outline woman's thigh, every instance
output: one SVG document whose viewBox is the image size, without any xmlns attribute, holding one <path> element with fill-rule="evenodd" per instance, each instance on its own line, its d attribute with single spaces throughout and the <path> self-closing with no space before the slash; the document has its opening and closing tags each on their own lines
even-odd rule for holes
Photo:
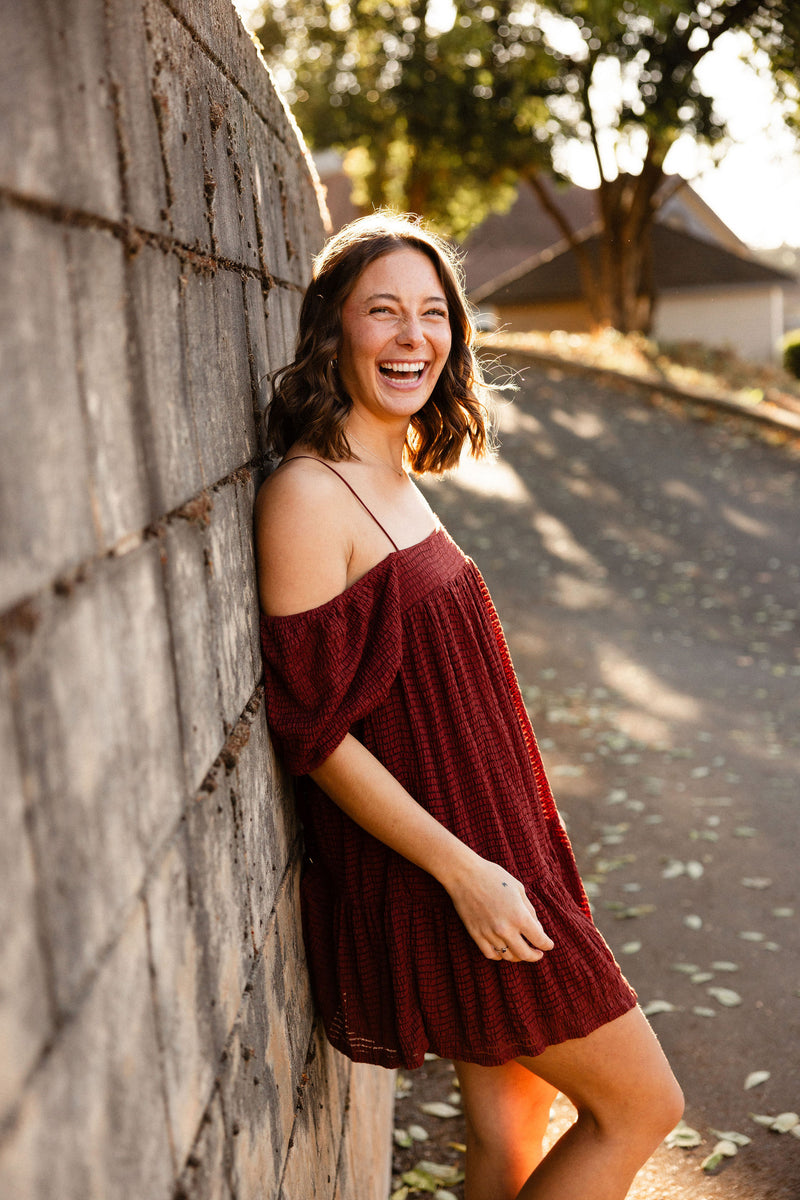
<svg viewBox="0 0 800 1200">
<path fill-rule="evenodd" d="M 602 1026 L 585 1037 L 550 1046 L 541 1055 L 517 1060 L 521 1065 L 568 1097 L 580 1112 L 589 1112 L 598 1124 L 608 1131 L 620 1120 L 665 1127 L 665 1133 L 677 1122 L 682 1112 L 683 1098 L 663 1051 L 640 1008 L 636 1007 L 620 1017 Z"/>
<path fill-rule="evenodd" d="M 502 1151 L 504 1145 L 518 1148 L 530 1146 L 542 1137 L 547 1127 L 550 1109 L 558 1090 L 515 1060 L 498 1066 L 491 1067 L 455 1062 L 469 1137 L 486 1147 L 493 1146 Z"/>
</svg>

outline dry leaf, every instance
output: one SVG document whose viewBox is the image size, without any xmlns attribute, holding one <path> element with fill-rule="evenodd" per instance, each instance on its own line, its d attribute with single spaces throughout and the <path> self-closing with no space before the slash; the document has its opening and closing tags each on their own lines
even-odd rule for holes
<svg viewBox="0 0 800 1200">
<path fill-rule="evenodd" d="M 721 1004 L 726 1007 L 732 1007 L 737 1006 L 742 1003 L 742 998 L 734 990 L 720 987 L 713 987 L 707 989 L 708 994 L 714 998 Z"/>
<path fill-rule="evenodd" d="M 694 1006 L 691 1011 L 696 1015 L 711 1018 L 716 1017 L 717 1013 L 715 1009 L 708 1008 L 701 1006 Z"/>
<path fill-rule="evenodd" d="M 766 1070 L 757 1070 L 748 1074 L 744 1084 L 744 1089 L 749 1090 L 767 1081 L 770 1077 L 770 1072 Z"/>
<path fill-rule="evenodd" d="M 726 1157 L 734 1157 L 738 1152 L 738 1147 L 734 1142 L 724 1139 L 717 1142 L 712 1152 L 701 1164 L 701 1169 L 707 1172 L 711 1171 L 717 1168 Z"/>
<path fill-rule="evenodd" d="M 670 1148 L 693 1148 L 701 1144 L 703 1139 L 700 1133 L 692 1128 L 682 1119 L 668 1135 L 665 1139 L 665 1144 Z"/>
<path fill-rule="evenodd" d="M 414 1141 L 428 1141 L 429 1135 L 426 1129 L 420 1125 L 413 1124 L 408 1127 L 408 1133 Z"/>
<path fill-rule="evenodd" d="M 771 1130 L 778 1133 L 782 1133 L 790 1131 L 796 1126 L 800 1124 L 800 1115 L 794 1112 L 785 1112 L 778 1115 L 770 1126 Z"/>
<path fill-rule="evenodd" d="M 751 1144 L 752 1139 L 746 1135 L 733 1131 L 720 1131 L 712 1129 L 710 1132 L 718 1139 L 731 1142 L 740 1147 Z"/>
<path fill-rule="evenodd" d="M 393 1132 L 393 1137 L 395 1144 L 403 1148 L 411 1147 L 413 1140 L 408 1130 L 400 1128 L 395 1128 Z"/>
<path fill-rule="evenodd" d="M 741 880 L 742 885 L 748 888 L 756 890 L 762 890 L 772 886 L 772 880 L 765 877 L 746 877 Z"/>
<path fill-rule="evenodd" d="M 703 924 L 702 918 L 696 914 L 688 914 L 684 919 L 683 924 L 687 927 L 693 930 L 699 930 L 702 928 Z"/>
<path fill-rule="evenodd" d="M 723 972 L 735 972 L 739 970 L 738 964 L 728 961 L 719 960 L 711 962 L 711 967 L 714 971 Z"/>
<path fill-rule="evenodd" d="M 432 1101 L 420 1105 L 420 1110 L 428 1115 L 434 1116 L 443 1119 L 460 1116 L 462 1112 L 450 1104 L 439 1101 Z"/>
<path fill-rule="evenodd" d="M 748 1113 L 751 1120 L 763 1127 L 771 1128 L 776 1118 L 770 1115 L 762 1114 Z"/>
<path fill-rule="evenodd" d="M 643 1014 L 648 1017 L 661 1013 L 668 1013 L 677 1011 L 676 1006 L 669 1002 L 664 1000 L 655 1000 L 643 1007 Z"/>
</svg>

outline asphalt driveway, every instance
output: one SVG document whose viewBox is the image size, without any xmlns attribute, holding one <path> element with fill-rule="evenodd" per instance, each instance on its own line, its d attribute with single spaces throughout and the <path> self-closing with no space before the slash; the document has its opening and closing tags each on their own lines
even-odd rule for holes
<svg viewBox="0 0 800 1200">
<path fill-rule="evenodd" d="M 561 372 L 528 367 L 500 406 L 501 450 L 496 462 L 470 467 L 425 489 L 449 530 L 482 570 L 499 610 L 538 739 L 600 926 L 651 1018 L 688 1097 L 686 1120 L 704 1139 L 695 1150 L 663 1148 L 635 1185 L 633 1200 L 799 1200 L 800 1137 L 766 1130 L 749 1116 L 800 1112 L 800 458 L 796 444 L 725 415 L 709 420 L 678 402 L 649 400 Z M 735 1131 L 753 1139 L 711 1176 L 699 1168 L 718 1138 L 713 1131 Z M 756 1070 L 770 1076 L 747 1090 L 744 1082 Z"/>
</svg>

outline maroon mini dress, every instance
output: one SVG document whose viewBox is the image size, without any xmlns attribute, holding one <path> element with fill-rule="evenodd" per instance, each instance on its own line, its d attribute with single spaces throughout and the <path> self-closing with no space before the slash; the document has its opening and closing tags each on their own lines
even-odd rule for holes
<svg viewBox="0 0 800 1200">
<path fill-rule="evenodd" d="M 353 1060 L 390 1067 L 417 1067 L 428 1050 L 447 1058 L 490 1066 L 541 1053 L 547 1046 L 585 1035 L 632 1008 L 637 1000 L 593 922 L 568 839 L 557 812 L 496 612 L 477 568 L 441 527 L 420 543 L 392 552 L 341 594 L 313 610 L 282 617 L 261 616 L 268 721 L 277 748 L 295 781 L 306 846 L 301 889 L 304 935 L 313 991 L 330 1043 Z M 521 881 L 554 948 L 535 963 L 496 962 L 483 956 L 467 932 L 444 888 L 431 876 L 359 828 L 307 776 L 320 765 L 349 732 L 359 739 L 433 816 L 478 853 L 502 866 Z"/>
</svg>

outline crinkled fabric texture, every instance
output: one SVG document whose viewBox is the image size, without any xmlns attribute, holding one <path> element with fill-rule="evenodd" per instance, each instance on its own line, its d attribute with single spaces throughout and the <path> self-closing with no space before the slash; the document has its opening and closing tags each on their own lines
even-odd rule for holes
<svg viewBox="0 0 800 1200">
<path fill-rule="evenodd" d="M 330 1042 L 351 1059 L 391 1067 L 420 1065 L 426 1051 L 462 1061 L 495 1066 L 520 1055 L 535 1056 L 549 1045 L 585 1035 L 632 1008 L 636 999 L 592 920 L 567 836 L 558 816 L 493 606 L 477 569 L 441 528 L 417 545 L 391 553 L 345 592 L 314 610 L 285 617 L 261 617 L 268 718 L 277 749 L 294 775 L 307 846 L 302 888 L 304 934 L 314 993 Z M 445 890 L 434 879 L 365 832 L 347 816 L 308 778 L 350 731 L 365 744 L 420 804 L 467 844 L 520 879 L 555 947 L 535 964 L 489 961 L 475 947 Z"/>
</svg>

